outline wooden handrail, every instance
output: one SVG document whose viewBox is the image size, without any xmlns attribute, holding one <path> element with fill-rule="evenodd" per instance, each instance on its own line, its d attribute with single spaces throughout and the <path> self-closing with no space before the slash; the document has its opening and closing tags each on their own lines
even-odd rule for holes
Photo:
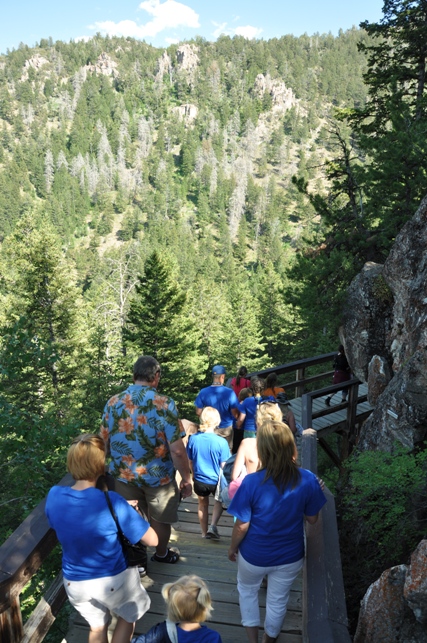
<svg viewBox="0 0 427 643">
<path fill-rule="evenodd" d="M 58 542 L 54 531 L 49 527 L 45 514 L 45 498 L 28 516 L 0 548 L 0 643 L 38 643 L 42 641 L 65 601 L 66 595 L 62 583 L 62 575 L 58 576 L 42 598 L 28 621 L 23 626 L 19 596 L 21 591 L 39 569 Z M 72 482 L 71 476 L 67 475 L 57 484 L 65 486 L 69 486 Z"/>
<path fill-rule="evenodd" d="M 348 631 L 347 616 L 339 546 L 334 497 L 326 487 L 324 493 L 328 501 L 320 513 L 318 521 L 314 525 L 306 524 L 306 553 L 303 572 L 303 643 L 351 643 L 351 638 Z M 303 467 L 312 471 L 317 474 L 317 435 L 314 429 L 305 429 L 302 436 L 301 461 Z"/>
<path fill-rule="evenodd" d="M 295 372 L 295 381 L 288 383 L 280 384 L 288 390 L 295 387 L 295 397 L 299 397 L 304 393 L 306 385 L 333 375 L 333 371 L 329 371 L 309 377 L 305 377 L 305 372 L 307 368 L 320 364 L 332 361 L 337 352 L 332 352 L 326 354 L 304 359 L 270 368 L 248 374 L 248 378 L 256 375 L 263 378 L 274 372 L 279 376 L 285 374 Z"/>
</svg>

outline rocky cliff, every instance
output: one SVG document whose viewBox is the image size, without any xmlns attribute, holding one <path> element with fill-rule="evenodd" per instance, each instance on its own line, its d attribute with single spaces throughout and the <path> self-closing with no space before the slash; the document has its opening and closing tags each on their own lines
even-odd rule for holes
<svg viewBox="0 0 427 643">
<path fill-rule="evenodd" d="M 356 376 L 369 384 L 370 401 L 374 404 L 374 411 L 362 428 L 358 443 L 359 449 L 376 449 L 392 451 L 396 441 L 410 449 L 427 438 L 427 196 L 413 217 L 400 232 L 384 265 L 368 263 L 350 285 L 342 331 L 343 339 L 349 361 Z"/>
<path fill-rule="evenodd" d="M 354 374 L 362 380 L 368 382 L 368 398 L 375 410 L 362 427 L 357 444 L 359 450 L 380 450 L 392 453 L 397 442 L 410 450 L 427 439 L 427 197 L 413 217 L 401 230 L 384 265 L 368 263 L 350 285 L 342 330 L 342 339 Z M 401 564 L 386 570 L 377 581 L 370 586 L 362 601 L 354 643 L 421 643 L 427 640 L 427 591 L 426 580 L 427 541 L 423 540 L 413 554 L 409 565 Z"/>
</svg>

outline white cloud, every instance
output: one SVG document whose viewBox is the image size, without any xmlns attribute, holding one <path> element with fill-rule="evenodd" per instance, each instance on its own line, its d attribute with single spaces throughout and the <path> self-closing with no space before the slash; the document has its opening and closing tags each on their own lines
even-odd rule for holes
<svg viewBox="0 0 427 643">
<path fill-rule="evenodd" d="M 252 39 L 255 38 L 261 34 L 263 30 L 259 28 L 247 25 L 247 26 L 236 27 L 236 28 L 227 27 L 228 22 L 220 23 L 213 22 L 213 24 L 216 28 L 212 34 L 217 39 L 221 34 L 225 35 L 229 35 L 231 38 L 235 35 L 242 36 L 248 39 Z"/>
<path fill-rule="evenodd" d="M 180 39 L 176 38 L 166 37 L 165 40 L 168 44 L 178 44 L 180 41 Z"/>
<path fill-rule="evenodd" d="M 255 27 L 247 25 L 247 26 L 238 27 L 234 29 L 234 34 L 242 36 L 248 39 L 252 39 L 255 38 L 261 34 L 263 30 L 260 28 Z"/>
<path fill-rule="evenodd" d="M 162 31 L 173 28 L 182 27 L 198 28 L 200 26 L 198 14 L 191 8 L 175 0 L 165 0 L 165 3 L 158 0 L 146 0 L 139 5 L 139 8 L 145 11 L 154 18 L 142 26 L 134 21 L 129 20 L 125 20 L 115 23 L 111 21 L 97 22 L 89 28 L 105 34 L 137 38 L 154 37 Z"/>
<path fill-rule="evenodd" d="M 222 34 L 226 34 L 231 30 L 226 30 L 227 22 L 221 23 L 212 22 L 214 26 L 217 27 L 214 31 L 212 35 L 216 38 L 217 38 Z"/>
</svg>

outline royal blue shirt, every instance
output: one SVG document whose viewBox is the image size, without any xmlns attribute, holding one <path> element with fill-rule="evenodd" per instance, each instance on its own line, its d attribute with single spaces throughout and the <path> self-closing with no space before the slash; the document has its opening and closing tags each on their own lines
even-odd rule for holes
<svg viewBox="0 0 427 643">
<path fill-rule="evenodd" d="M 293 490 L 289 484 L 282 493 L 277 488 L 271 478 L 265 479 L 265 469 L 245 476 L 230 504 L 228 512 L 243 522 L 250 523 L 247 533 L 239 546 L 239 551 L 247 562 L 254 565 L 267 567 L 292 563 L 301 559 L 304 555 L 304 516 L 315 516 L 327 501 L 314 474 L 306 469 L 300 469 L 301 480 Z"/>
<path fill-rule="evenodd" d="M 232 427 L 233 419 L 232 409 L 239 409 L 239 404 L 238 399 L 234 391 L 222 385 L 212 385 L 202 389 L 199 393 L 195 401 L 196 408 L 202 409 L 208 406 L 215 408 L 220 413 L 221 421 L 218 428 L 223 428 Z"/>
<path fill-rule="evenodd" d="M 230 456 L 230 450 L 226 439 L 213 433 L 207 432 L 200 432 L 189 437 L 187 448 L 188 459 L 192 461 L 193 475 L 196 481 L 206 484 L 216 484 L 218 481 L 221 463 L 226 461 Z"/>
<path fill-rule="evenodd" d="M 125 570 L 127 566 L 118 536 L 117 527 L 108 506 L 104 493 L 93 487 L 79 491 L 69 487 L 55 486 L 48 493 L 45 511 L 50 526 L 55 530 L 63 551 L 62 565 L 63 576 L 69 580 L 79 581 L 114 576 Z M 123 532 L 130 542 L 134 544 L 140 540 L 149 528 L 149 524 L 118 494 L 111 491 L 109 495 L 119 523 Z"/>
</svg>

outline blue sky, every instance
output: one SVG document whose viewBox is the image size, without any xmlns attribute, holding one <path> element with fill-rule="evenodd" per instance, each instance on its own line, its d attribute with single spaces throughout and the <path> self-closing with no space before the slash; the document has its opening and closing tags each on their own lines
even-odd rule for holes
<svg viewBox="0 0 427 643">
<path fill-rule="evenodd" d="M 295 35 L 332 32 L 336 36 L 340 28 L 345 30 L 365 20 L 376 22 L 382 17 L 383 0 L 359 0 L 352 2 L 345 0 L 184 0 L 144 0 L 140 2 L 132 0 L 75 0 L 71 3 L 63 0 L 3 0 L 1 10 L 0 33 L 0 52 L 5 53 L 7 49 L 17 48 L 21 42 L 32 46 L 42 38 L 52 37 L 54 41 L 87 38 L 97 32 L 136 37 L 160 47 L 199 35 L 209 40 L 215 40 L 221 33 L 268 39 L 291 33 Z"/>
</svg>

